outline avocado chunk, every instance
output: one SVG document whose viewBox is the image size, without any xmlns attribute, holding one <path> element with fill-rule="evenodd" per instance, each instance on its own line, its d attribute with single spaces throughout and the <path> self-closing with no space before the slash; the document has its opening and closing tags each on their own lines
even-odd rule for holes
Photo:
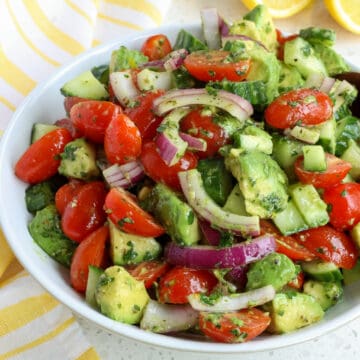
<svg viewBox="0 0 360 360">
<path fill-rule="evenodd" d="M 266 47 L 270 51 L 275 51 L 277 47 L 277 38 L 276 29 L 273 22 L 272 18 L 266 6 L 261 4 L 255 7 L 242 18 L 245 20 L 254 22 L 256 26 L 259 30 L 260 40 Z"/>
<path fill-rule="evenodd" d="M 258 150 L 244 151 L 240 149 L 232 149 L 225 159 L 225 163 L 239 183 L 240 188 L 245 199 L 246 211 L 252 215 L 257 215 L 261 218 L 272 218 L 277 213 L 285 209 L 288 201 L 287 186 L 287 178 L 284 172 L 274 160 L 270 156 Z"/>
<path fill-rule="evenodd" d="M 68 177 L 75 178 L 83 180 L 89 180 L 97 177 L 100 173 L 99 169 L 96 164 L 96 152 L 94 146 L 85 140 L 85 138 L 79 138 L 70 142 L 66 145 L 62 154 L 61 155 L 61 160 L 60 165 L 58 170 L 60 174 Z"/>
<path fill-rule="evenodd" d="M 110 255 L 114 264 L 119 265 L 126 265 L 137 264 L 141 262 L 155 259 L 160 254 L 161 248 L 160 244 L 152 237 L 145 237 L 126 233 L 120 230 L 110 220 L 109 224 L 110 236 Z"/>
<path fill-rule="evenodd" d="M 279 334 L 283 333 L 287 333 L 311 324 L 319 321 L 324 317 L 324 312 L 322 308 L 315 298 L 307 294 L 292 291 L 290 292 L 276 294 L 275 298 L 271 302 L 270 304 L 266 304 L 266 310 L 270 312 L 271 322 L 267 330 L 270 332 Z"/>
<path fill-rule="evenodd" d="M 192 208 L 173 191 L 165 185 L 160 183 L 157 183 L 143 202 L 143 205 L 147 211 L 152 212 L 159 221 L 164 227 L 172 239 L 174 241 L 181 245 L 185 245 L 189 246 L 197 243 L 200 239 L 200 231 L 197 218 Z"/>
<path fill-rule="evenodd" d="M 242 148 L 245 150 L 258 150 L 263 152 L 267 154 L 271 154 L 273 149 L 273 145 L 271 135 L 258 126 L 254 125 L 250 125 L 236 132 L 233 136 L 234 146 Z"/>
<path fill-rule="evenodd" d="M 246 287 L 249 290 L 256 289 L 268 285 L 272 285 L 277 290 L 282 289 L 286 284 L 297 276 L 299 269 L 286 255 L 274 252 L 270 254 L 258 261 L 250 265 L 250 267 L 247 273 L 247 279 L 248 279 Z"/>
<path fill-rule="evenodd" d="M 223 210 L 227 212 L 233 213 L 239 215 L 246 216 L 250 215 L 246 212 L 245 204 L 245 200 L 243 195 L 239 187 L 239 186 L 238 182 L 233 188 L 226 201 L 225 205 L 223 206 Z"/>
<path fill-rule="evenodd" d="M 297 68 L 291 65 L 288 65 L 281 61 L 279 61 L 280 67 L 280 72 L 278 88 L 279 93 L 283 93 L 291 90 L 299 88 L 303 86 L 305 81 L 304 80 Z"/>
<path fill-rule="evenodd" d="M 313 296 L 320 305 L 324 311 L 328 310 L 331 307 L 338 303 L 342 296 L 343 290 L 342 286 L 340 282 L 324 282 L 313 280 L 309 280 L 304 283 L 303 289 L 304 293 Z"/>
<path fill-rule="evenodd" d="M 129 324 L 136 324 L 140 322 L 144 310 L 149 300 L 149 296 L 144 285 L 143 281 L 138 281 L 133 277 L 121 266 L 114 265 L 106 269 L 103 274 L 99 277 L 96 287 L 95 294 L 96 301 L 100 308 L 100 312 L 112 319 Z"/>
<path fill-rule="evenodd" d="M 31 213 L 36 213 L 37 211 L 42 209 L 48 205 L 53 204 L 55 200 L 55 191 L 51 182 L 52 181 L 43 181 L 43 182 L 32 185 L 27 188 L 25 192 L 25 199 L 27 210 Z"/>
<path fill-rule="evenodd" d="M 65 236 L 61 228 L 60 217 L 54 204 L 50 204 L 41 210 L 37 211 L 35 217 L 29 222 L 28 228 L 31 235 L 34 240 L 48 255 L 61 264 L 67 267 L 70 267 L 71 260 L 77 246 L 77 244 Z"/>
<path fill-rule="evenodd" d="M 232 24 L 229 29 L 229 35 L 241 35 L 246 36 L 252 39 L 257 41 L 261 41 L 261 35 L 259 30 L 255 23 L 253 21 L 244 19 L 240 19 Z"/>
</svg>

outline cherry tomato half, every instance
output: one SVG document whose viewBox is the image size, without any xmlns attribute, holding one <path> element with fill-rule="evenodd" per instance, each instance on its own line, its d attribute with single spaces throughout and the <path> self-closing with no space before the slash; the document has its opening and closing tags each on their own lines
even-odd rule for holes
<svg viewBox="0 0 360 360">
<path fill-rule="evenodd" d="M 81 133 L 85 137 L 93 142 L 102 144 L 104 140 L 105 131 L 112 119 L 122 112 L 122 108 L 108 101 L 89 100 L 87 101 L 83 101 L 73 105 L 70 111 L 70 118 L 74 125 Z"/>
<path fill-rule="evenodd" d="M 356 247 L 350 238 L 343 232 L 337 230 L 327 225 L 316 228 L 314 228 L 303 231 L 294 235 L 297 240 L 301 243 L 309 250 L 325 261 L 334 263 L 336 266 L 347 269 L 351 269 L 356 263 L 358 255 Z"/>
<path fill-rule="evenodd" d="M 155 219 L 150 214 L 145 211 L 137 204 L 136 199 L 132 194 L 121 188 L 112 188 L 107 195 L 105 201 L 105 209 L 110 220 L 119 228 L 125 232 L 141 236 L 156 237 L 162 235 L 164 231 L 163 227 L 156 223 Z"/>
<path fill-rule="evenodd" d="M 226 343 L 240 343 L 249 341 L 262 333 L 269 326 L 271 319 L 268 313 L 265 313 L 256 308 L 250 308 L 248 309 L 243 309 L 237 312 L 221 313 L 200 312 L 199 317 L 199 326 L 201 331 L 210 338 L 216 341 Z"/>
<path fill-rule="evenodd" d="M 332 110 L 333 106 L 332 101 L 328 95 L 315 89 L 310 89 L 305 88 L 301 89 L 295 89 L 281 95 L 272 102 L 266 109 L 264 114 L 266 122 L 274 128 L 283 129 L 291 128 L 296 125 L 315 125 L 327 121 L 332 115 Z"/>
<path fill-rule="evenodd" d="M 302 261 L 307 261 L 315 259 L 316 257 L 315 255 L 300 243 L 292 236 L 288 236 L 282 235 L 278 229 L 269 221 L 261 219 L 260 222 L 261 233 L 268 233 L 274 236 L 276 241 L 276 247 L 277 245 L 276 251 L 283 254 L 287 256 L 291 259 L 297 261 L 297 260 Z"/>
<path fill-rule="evenodd" d="M 120 114 L 112 119 L 105 132 L 104 144 L 104 148 L 107 159 L 111 163 L 123 164 L 136 159 L 141 154 L 141 136 L 139 130 L 130 118 L 124 114 Z"/>
<path fill-rule="evenodd" d="M 106 258 L 105 247 L 109 234 L 108 226 L 102 226 L 91 233 L 80 243 L 76 249 L 72 258 L 70 269 L 70 281 L 72 286 L 79 292 L 85 292 L 87 283 L 89 269 L 89 265 L 100 267 L 104 262 Z"/>
<path fill-rule="evenodd" d="M 164 274 L 170 269 L 170 265 L 167 263 L 154 260 L 152 261 L 146 261 L 141 263 L 134 268 L 128 270 L 130 274 L 138 280 L 143 281 L 146 288 L 150 288 L 157 280 L 159 278 Z"/>
<path fill-rule="evenodd" d="M 157 129 L 161 122 L 162 118 L 155 115 L 152 109 L 153 107 L 153 101 L 160 96 L 164 94 L 164 90 L 158 90 L 156 91 L 148 92 L 140 94 L 134 101 L 134 106 L 126 108 L 124 111 L 135 124 L 138 128 L 141 134 L 143 141 L 150 140 L 154 138 L 157 133 Z"/>
<path fill-rule="evenodd" d="M 188 295 L 195 293 L 209 293 L 218 282 L 217 278 L 209 271 L 176 266 L 168 272 L 160 279 L 158 292 L 159 294 L 159 301 L 163 303 L 182 304 L 188 303 Z"/>
<path fill-rule="evenodd" d="M 229 136 L 224 129 L 213 121 L 213 117 L 210 115 L 205 115 L 202 113 L 202 109 L 197 109 L 192 111 L 183 118 L 181 122 L 180 127 L 182 131 L 188 133 L 193 136 L 200 138 L 206 141 L 207 145 L 206 151 L 199 151 L 196 153 L 199 158 L 213 157 L 223 145 L 227 144 L 230 140 Z"/>
<path fill-rule="evenodd" d="M 202 50 L 193 52 L 186 57 L 184 61 L 184 65 L 191 75 L 197 79 L 203 81 L 219 81 L 225 79 L 233 81 L 241 81 L 245 79 L 250 69 L 250 59 L 243 59 L 236 61 L 226 61 L 230 54 L 228 51 L 220 50 L 210 50 L 204 51 Z"/>
<path fill-rule="evenodd" d="M 170 42 L 166 35 L 161 34 L 157 34 L 157 35 L 150 36 L 144 43 L 142 46 L 141 51 L 144 55 L 148 57 L 150 61 L 155 60 L 157 60 L 161 59 L 172 51 L 171 43 Z"/>
<path fill-rule="evenodd" d="M 151 141 L 144 144 L 142 148 L 142 152 L 140 158 L 146 174 L 154 180 L 154 181 L 163 183 L 175 190 L 181 191 L 180 182 L 178 176 L 178 172 L 192 169 L 197 167 L 197 159 L 195 155 L 191 152 L 187 151 L 177 163 L 172 166 L 168 166 L 163 160 L 159 154 L 155 142 Z"/>
<path fill-rule="evenodd" d="M 60 163 L 60 155 L 63 151 L 66 144 L 72 140 L 72 136 L 68 130 L 64 128 L 58 128 L 46 134 L 29 146 L 17 162 L 15 166 L 15 174 L 21 180 L 31 184 L 35 184 L 48 179 L 56 174 Z"/>
<path fill-rule="evenodd" d="M 297 176 L 302 183 L 314 185 L 317 188 L 326 188 L 340 183 L 350 170 L 352 166 L 351 164 L 331 154 L 326 153 L 326 157 L 327 169 L 321 172 L 317 171 L 308 171 L 304 169 L 303 162 L 304 156 L 299 156 L 296 160 L 294 166 L 295 172 Z"/>
<path fill-rule="evenodd" d="M 61 221 L 62 229 L 67 236 L 74 241 L 79 242 L 83 240 L 92 232 L 101 226 L 102 226 L 106 219 L 106 215 L 103 209 L 106 194 L 106 190 L 103 182 L 99 181 L 95 181 L 84 184 L 75 197 L 65 207 Z"/>
<path fill-rule="evenodd" d="M 323 194 L 323 199 L 329 206 L 330 223 L 338 230 L 349 230 L 360 221 L 360 184 L 356 183 L 344 183 L 336 185 L 325 190 Z"/>
<path fill-rule="evenodd" d="M 55 198 L 55 205 L 60 215 L 62 215 L 63 214 L 65 209 L 69 202 L 73 200 L 73 199 L 79 192 L 85 183 L 82 181 L 74 179 L 67 183 L 63 185 L 56 191 Z"/>
<path fill-rule="evenodd" d="M 277 51 L 277 56 L 279 60 L 283 60 L 284 56 L 284 46 L 287 41 L 290 41 L 298 37 L 300 35 L 296 34 L 293 34 L 288 36 L 284 36 L 281 32 L 280 30 L 276 29 L 277 39 L 277 40 L 279 44 Z"/>
</svg>

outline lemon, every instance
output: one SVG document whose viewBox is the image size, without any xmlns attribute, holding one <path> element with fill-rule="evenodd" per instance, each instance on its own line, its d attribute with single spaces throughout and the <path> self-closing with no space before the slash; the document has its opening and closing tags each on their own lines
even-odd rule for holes
<svg viewBox="0 0 360 360">
<path fill-rule="evenodd" d="M 360 34 L 360 7 L 359 0 L 324 0 L 326 6 L 331 15 L 341 26 L 350 31 L 357 34 Z"/>
<path fill-rule="evenodd" d="M 256 5 L 263 4 L 267 7 L 270 13 L 273 18 L 286 18 L 291 16 L 299 12 L 309 5 L 314 0 L 242 0 L 245 6 L 250 10 L 256 6 Z"/>
</svg>

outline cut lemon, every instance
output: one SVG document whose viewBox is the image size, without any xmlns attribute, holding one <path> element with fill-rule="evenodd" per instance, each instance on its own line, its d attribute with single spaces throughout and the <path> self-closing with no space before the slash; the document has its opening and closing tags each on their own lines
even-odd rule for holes
<svg viewBox="0 0 360 360">
<path fill-rule="evenodd" d="M 329 12 L 334 19 L 343 27 L 349 31 L 354 32 L 352 33 L 360 34 L 360 7 L 359 0 L 324 0 L 326 6 Z"/>
<path fill-rule="evenodd" d="M 268 8 L 269 12 L 273 18 L 286 18 L 291 16 L 299 12 L 309 5 L 314 0 L 242 0 L 245 6 L 250 10 L 257 5 L 262 4 Z"/>
</svg>

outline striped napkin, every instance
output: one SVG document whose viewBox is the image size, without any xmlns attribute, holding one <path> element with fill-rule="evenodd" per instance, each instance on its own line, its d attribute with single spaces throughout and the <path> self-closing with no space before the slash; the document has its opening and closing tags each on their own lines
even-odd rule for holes
<svg viewBox="0 0 360 360">
<path fill-rule="evenodd" d="M 69 61 L 74 56 L 93 46 L 109 41 L 118 39 L 161 24 L 170 5 L 171 0 L 0 0 L 0 137 L 17 107 L 31 90 L 40 82 L 45 80 L 62 64 Z M 90 360 L 99 358 L 96 352 L 87 341 L 71 312 L 53 298 L 25 271 L 15 259 L 0 229 L 0 360 L 11 359 L 44 359 L 61 360 L 84 359 Z"/>
</svg>

